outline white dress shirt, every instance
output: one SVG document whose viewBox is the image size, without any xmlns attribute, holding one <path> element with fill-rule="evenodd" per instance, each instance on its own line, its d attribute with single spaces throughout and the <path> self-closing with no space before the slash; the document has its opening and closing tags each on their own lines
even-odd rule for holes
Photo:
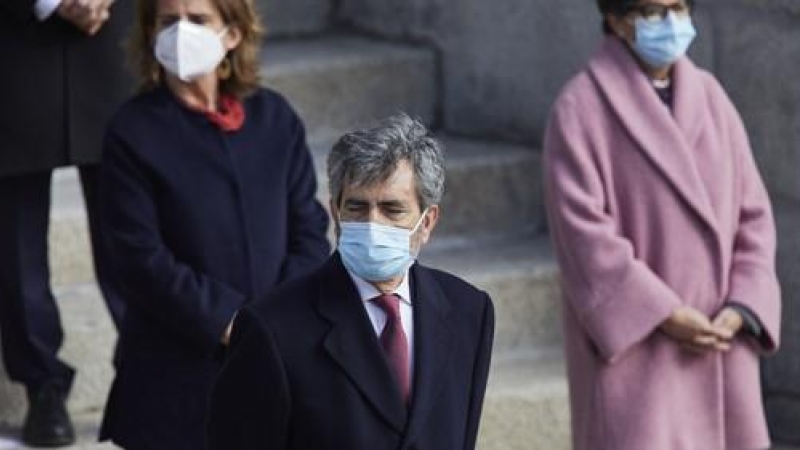
<svg viewBox="0 0 800 450">
<path fill-rule="evenodd" d="M 401 323 L 407 339 L 409 352 L 409 365 L 410 372 L 413 376 L 414 370 L 414 340 L 413 313 L 412 302 L 409 283 L 408 270 L 402 279 L 403 280 L 397 288 L 392 293 L 396 295 L 401 299 L 399 303 L 400 309 Z M 386 315 L 380 306 L 371 301 L 369 301 L 383 294 L 376 287 L 348 270 L 348 272 L 355 284 L 368 315 L 371 321 L 375 333 L 379 337 L 387 321 Z"/>
<path fill-rule="evenodd" d="M 62 0 L 36 0 L 34 7 L 34 12 L 37 18 L 41 21 L 43 21 L 50 17 L 53 14 L 60 4 Z"/>
</svg>

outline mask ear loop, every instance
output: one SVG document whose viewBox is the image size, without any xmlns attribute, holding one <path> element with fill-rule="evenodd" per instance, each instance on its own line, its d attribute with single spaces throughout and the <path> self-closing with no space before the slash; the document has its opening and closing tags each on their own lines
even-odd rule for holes
<svg viewBox="0 0 800 450">
<path fill-rule="evenodd" d="M 409 236 L 409 246 L 410 244 L 410 237 L 414 235 L 418 230 L 418 229 L 422 223 L 428 212 L 430 207 L 426 207 L 423 211 L 421 216 L 417 223 L 411 231 L 410 229 Z M 414 254 L 412 254 L 413 259 L 416 259 L 419 255 L 420 248 L 418 248 Z M 409 251 L 411 250 L 410 248 Z"/>
<path fill-rule="evenodd" d="M 411 229 L 410 234 L 412 235 L 417 232 L 419 227 L 422 223 L 430 207 L 426 207 L 423 211 L 415 226 Z"/>
</svg>

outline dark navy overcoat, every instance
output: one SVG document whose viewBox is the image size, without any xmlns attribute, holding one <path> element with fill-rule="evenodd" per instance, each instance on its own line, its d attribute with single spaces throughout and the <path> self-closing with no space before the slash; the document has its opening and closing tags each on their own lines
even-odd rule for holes
<svg viewBox="0 0 800 450">
<path fill-rule="evenodd" d="M 242 305 L 268 294 L 275 285 L 316 268 L 329 254 L 327 213 L 315 199 L 316 186 L 315 173 L 301 121 L 283 98 L 270 90 L 260 90 L 243 101 L 247 118 L 241 130 L 224 133 L 203 115 L 186 108 L 164 87 L 138 96 L 125 104 L 112 120 L 106 135 L 103 162 L 103 207 L 104 231 L 114 251 L 116 273 L 124 289 L 128 310 L 118 346 L 118 370 L 109 398 L 100 438 L 112 440 L 124 448 L 142 449 L 201 450 L 208 397 L 219 367 L 222 348 L 219 341 L 232 317 Z"/>
</svg>

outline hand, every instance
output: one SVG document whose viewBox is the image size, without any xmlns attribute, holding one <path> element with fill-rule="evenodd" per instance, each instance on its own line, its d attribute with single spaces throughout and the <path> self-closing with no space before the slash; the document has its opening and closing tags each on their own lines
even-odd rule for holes
<svg viewBox="0 0 800 450">
<path fill-rule="evenodd" d="M 671 316 L 660 325 L 661 331 L 679 342 L 684 348 L 701 353 L 714 350 L 719 351 L 726 351 L 730 349 L 729 341 L 733 336 L 731 330 L 711 323 L 709 319 L 702 313 L 694 308 L 686 306 L 681 306 L 674 311 Z"/>
<path fill-rule="evenodd" d="M 728 307 L 724 307 L 713 320 L 712 325 L 719 328 L 728 330 L 733 337 L 742 329 L 744 322 L 742 315 L 734 308 Z"/>
<path fill-rule="evenodd" d="M 62 0 L 57 11 L 60 16 L 74 25 L 90 36 L 96 34 L 110 17 L 110 8 L 115 0 Z"/>
</svg>

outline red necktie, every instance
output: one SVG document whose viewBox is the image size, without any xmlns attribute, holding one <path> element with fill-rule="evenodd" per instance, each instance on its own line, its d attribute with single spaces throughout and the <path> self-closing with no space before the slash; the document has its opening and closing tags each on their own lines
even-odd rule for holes
<svg viewBox="0 0 800 450">
<path fill-rule="evenodd" d="M 380 335 L 380 341 L 401 393 L 403 399 L 407 406 L 410 399 L 410 378 L 408 342 L 401 321 L 399 306 L 400 298 L 395 294 L 387 294 L 376 297 L 372 300 L 385 312 L 387 321 Z"/>
</svg>

